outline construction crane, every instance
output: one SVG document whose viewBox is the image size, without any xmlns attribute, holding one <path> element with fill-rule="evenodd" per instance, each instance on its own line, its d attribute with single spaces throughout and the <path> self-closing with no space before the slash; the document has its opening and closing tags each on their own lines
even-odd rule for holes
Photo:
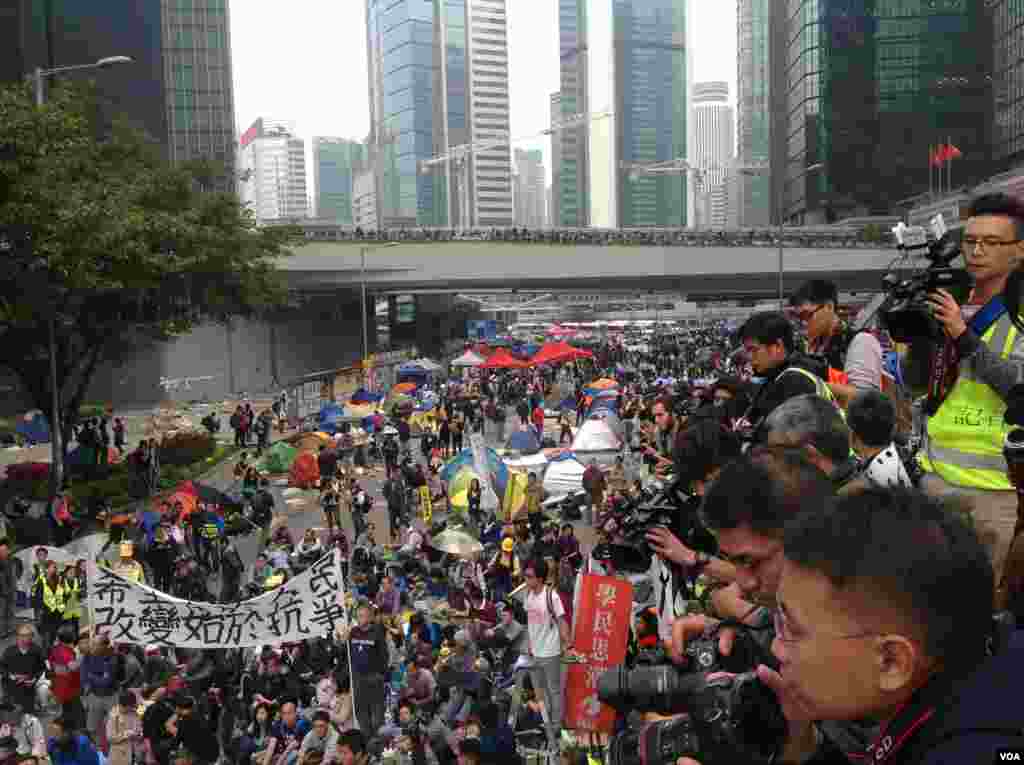
<svg viewBox="0 0 1024 765">
<path fill-rule="evenodd" d="M 705 208 L 704 224 L 710 226 L 710 185 L 707 176 L 712 173 L 721 173 L 726 176 L 736 172 L 746 175 L 754 175 L 768 171 L 769 163 L 761 158 L 743 162 L 742 157 L 731 160 L 724 165 L 694 165 L 682 157 L 670 160 L 648 163 L 637 163 L 621 162 L 620 167 L 629 173 L 630 180 L 634 181 L 642 175 L 693 175 L 695 190 L 704 196 Z"/>
<path fill-rule="evenodd" d="M 465 231 L 469 217 L 469 198 L 465 191 L 469 185 L 469 161 L 473 155 L 506 146 L 586 125 L 595 120 L 609 118 L 614 114 L 611 110 L 593 113 L 586 112 L 578 113 L 552 124 L 549 128 L 536 133 L 512 138 L 510 133 L 504 132 L 498 137 L 467 144 L 450 147 L 447 153 L 418 162 L 418 170 L 420 174 L 427 174 L 434 166 L 449 165 L 448 179 L 449 220 L 454 219 L 450 179 L 454 173 L 458 173 L 459 179 L 461 208 L 459 218 L 459 231 Z"/>
</svg>

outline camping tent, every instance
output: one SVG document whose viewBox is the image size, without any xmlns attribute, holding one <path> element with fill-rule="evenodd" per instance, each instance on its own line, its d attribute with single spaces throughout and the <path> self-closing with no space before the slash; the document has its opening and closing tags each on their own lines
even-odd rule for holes
<svg viewBox="0 0 1024 765">
<path fill-rule="evenodd" d="M 496 368 L 513 369 L 522 369 L 528 367 L 527 363 L 515 358 L 508 350 L 501 348 L 489 357 L 480 367 L 490 369 Z"/>
<path fill-rule="evenodd" d="M 478 367 L 484 363 L 484 358 L 483 358 L 470 350 L 467 351 L 449 363 L 454 367 Z"/>
<path fill-rule="evenodd" d="M 592 353 L 574 347 L 563 341 L 555 341 L 544 344 L 530 360 L 530 365 L 561 363 L 583 358 L 594 358 Z"/>
<path fill-rule="evenodd" d="M 621 425 L 617 417 L 611 415 L 588 418 L 578 430 L 572 444 L 572 451 L 579 452 L 616 451 L 622 448 L 622 430 Z"/>
<path fill-rule="evenodd" d="M 554 496 L 563 495 L 582 489 L 582 478 L 586 467 L 568 451 L 550 462 L 545 473 L 543 481 L 543 487 L 548 494 Z"/>
<path fill-rule="evenodd" d="M 492 448 L 485 448 L 485 459 L 495 491 L 499 497 L 503 496 L 507 482 L 509 473 L 508 468 L 498 454 Z M 472 450 L 467 448 L 449 460 L 442 469 L 439 475 L 440 479 L 446 482 L 451 482 L 461 469 L 468 467 L 475 470 Z"/>
<path fill-rule="evenodd" d="M 310 452 L 303 452 L 297 456 L 293 462 L 289 471 L 289 483 L 290 487 L 307 488 L 313 488 L 320 477 L 317 456 Z"/>
<path fill-rule="evenodd" d="M 279 441 L 271 446 L 261 462 L 261 469 L 266 472 L 272 474 L 280 474 L 287 473 L 290 469 L 300 451 L 284 441 Z"/>
<path fill-rule="evenodd" d="M 318 418 L 319 430 L 329 433 L 335 433 L 345 415 L 343 407 L 335 403 L 329 403 L 320 410 Z"/>
<path fill-rule="evenodd" d="M 512 432 L 507 441 L 505 447 L 507 450 L 519 452 L 525 454 L 533 454 L 540 450 L 540 444 L 535 428 L 528 427 Z"/>
<path fill-rule="evenodd" d="M 366 389 L 361 388 L 354 392 L 350 399 L 351 403 L 356 405 L 363 404 L 369 404 L 377 402 L 384 398 L 384 394 L 367 391 Z"/>
<path fill-rule="evenodd" d="M 50 440 L 50 433 L 47 419 L 43 413 L 39 410 L 33 410 L 18 419 L 14 429 L 27 441 L 34 443 L 48 443 Z"/>
</svg>

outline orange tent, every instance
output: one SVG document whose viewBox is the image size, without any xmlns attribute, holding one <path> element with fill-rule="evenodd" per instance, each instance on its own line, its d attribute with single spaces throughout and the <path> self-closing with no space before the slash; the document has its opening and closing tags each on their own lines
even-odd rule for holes
<svg viewBox="0 0 1024 765">
<path fill-rule="evenodd" d="M 310 452 L 302 452 L 295 459 L 289 472 L 289 486 L 306 489 L 315 487 L 320 476 L 317 456 Z"/>
</svg>

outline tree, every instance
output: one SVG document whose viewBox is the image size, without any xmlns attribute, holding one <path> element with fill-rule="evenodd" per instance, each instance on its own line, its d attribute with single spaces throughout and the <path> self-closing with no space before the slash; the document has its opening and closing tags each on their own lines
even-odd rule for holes
<svg viewBox="0 0 1024 765">
<path fill-rule="evenodd" d="M 59 489 L 67 441 L 95 370 L 102 363 L 131 357 L 146 346 L 190 331 L 197 323 L 258 313 L 279 303 L 285 295 L 275 263 L 296 236 L 296 229 L 258 229 L 251 214 L 227 188 L 225 169 L 208 162 L 171 165 L 148 137 L 116 121 L 108 125 L 89 87 L 52 88 L 50 103 L 37 108 L 27 86 L 0 87 L 0 274 L 0 365 L 12 369 L 36 407 L 52 417 L 49 330 L 53 329 L 64 450 L 53 456 L 51 491 Z"/>
</svg>

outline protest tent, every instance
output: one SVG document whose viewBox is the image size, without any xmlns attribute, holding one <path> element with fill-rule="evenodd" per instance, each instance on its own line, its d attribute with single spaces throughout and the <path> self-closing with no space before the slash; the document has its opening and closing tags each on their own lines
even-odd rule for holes
<svg viewBox="0 0 1024 765">
<path fill-rule="evenodd" d="M 271 446 L 267 453 L 262 459 L 260 466 L 262 470 L 271 474 L 282 474 L 288 472 L 298 455 L 300 451 L 291 445 L 284 441 L 279 441 Z"/>
<path fill-rule="evenodd" d="M 510 451 L 516 451 L 525 454 L 534 454 L 540 450 L 541 445 L 536 432 L 533 428 L 524 428 L 513 432 L 508 439 L 506 443 L 505 448 Z"/>
<path fill-rule="evenodd" d="M 341 421 L 345 416 L 344 408 L 336 403 L 328 403 L 320 411 L 318 415 L 318 430 L 332 434 L 336 432 L 341 423 Z"/>
<path fill-rule="evenodd" d="M 450 362 L 450 366 L 463 368 L 474 367 L 479 367 L 484 363 L 485 359 L 475 353 L 471 350 L 468 350 L 461 355 Z"/>
<path fill-rule="evenodd" d="M 301 452 L 294 460 L 289 471 L 289 486 L 300 488 L 314 488 L 320 476 L 317 456 L 310 452 Z"/>
<path fill-rule="evenodd" d="M 585 466 L 570 452 L 566 452 L 551 460 L 544 475 L 543 487 L 548 494 L 552 496 L 564 495 L 582 489 L 582 482 Z"/>
<path fill-rule="evenodd" d="M 372 404 L 384 399 L 384 394 L 367 391 L 366 389 L 360 388 L 351 395 L 350 402 L 355 405 L 368 404 Z"/>
<path fill-rule="evenodd" d="M 419 386 L 416 382 L 408 381 L 397 383 L 392 387 L 390 395 L 393 397 L 402 394 L 410 394 L 416 390 Z"/>
<path fill-rule="evenodd" d="M 514 357 L 508 350 L 501 348 L 489 357 L 480 367 L 487 369 L 496 369 L 500 368 L 507 369 L 523 369 L 529 366 L 529 364 Z"/>
<path fill-rule="evenodd" d="M 33 410 L 20 417 L 15 426 L 15 431 L 27 441 L 31 443 L 48 443 L 50 440 L 50 431 L 48 421 L 42 411 L 38 410 Z"/>
<path fill-rule="evenodd" d="M 549 459 L 547 455 L 543 452 L 527 455 L 522 455 L 515 457 L 508 457 L 504 458 L 505 464 L 513 471 L 524 471 L 528 472 L 541 471 L 547 466 Z"/>
<path fill-rule="evenodd" d="M 572 444 L 572 451 L 579 452 L 619 451 L 622 447 L 621 426 L 617 417 L 610 415 L 589 417 L 577 431 Z"/>
<path fill-rule="evenodd" d="M 593 354 L 587 351 L 576 348 L 563 341 L 546 342 L 529 361 L 531 365 L 563 363 L 583 358 L 593 358 Z"/>
<path fill-rule="evenodd" d="M 484 456 L 486 463 L 485 469 L 489 470 L 491 480 L 495 491 L 500 497 L 504 493 L 509 474 L 509 469 L 495 450 L 485 447 Z M 460 470 L 467 467 L 475 471 L 478 469 L 474 465 L 472 449 L 467 448 L 449 460 L 441 470 L 439 475 L 440 479 L 450 484 Z"/>
</svg>

